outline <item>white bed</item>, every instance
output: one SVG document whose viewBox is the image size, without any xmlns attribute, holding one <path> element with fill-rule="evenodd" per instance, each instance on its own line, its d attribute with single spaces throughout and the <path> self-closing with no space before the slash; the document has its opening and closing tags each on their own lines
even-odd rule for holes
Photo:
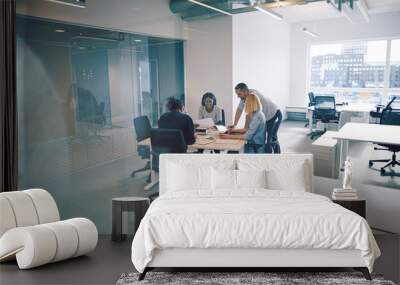
<svg viewBox="0 0 400 285">
<path fill-rule="evenodd" d="M 331 202 L 328 198 L 312 193 L 312 156 L 295 154 L 267 155 L 185 155 L 168 154 L 160 157 L 160 197 L 153 202 L 141 223 L 132 243 L 132 261 L 137 270 L 142 273 L 140 278 L 144 278 L 145 271 L 155 267 L 295 267 L 352 267 L 362 269 L 367 279 L 375 261 L 380 253 L 369 226 L 363 218 Z"/>
</svg>

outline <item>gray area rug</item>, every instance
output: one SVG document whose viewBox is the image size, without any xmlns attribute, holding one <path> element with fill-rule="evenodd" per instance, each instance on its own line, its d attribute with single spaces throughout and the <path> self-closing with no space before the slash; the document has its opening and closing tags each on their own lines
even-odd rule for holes
<svg viewBox="0 0 400 285">
<path fill-rule="evenodd" d="M 115 285 L 137 285 L 155 284 L 159 285 L 168 284 L 174 285 L 193 284 L 211 284 L 215 285 L 248 284 L 287 285 L 309 284 L 346 285 L 360 284 L 377 285 L 396 285 L 391 281 L 384 280 L 381 276 L 374 276 L 372 281 L 366 280 L 360 272 L 320 272 L 316 273 L 306 272 L 281 272 L 277 273 L 273 272 L 187 272 L 148 272 L 144 280 L 138 282 L 138 273 L 133 273 L 123 274 Z"/>
</svg>

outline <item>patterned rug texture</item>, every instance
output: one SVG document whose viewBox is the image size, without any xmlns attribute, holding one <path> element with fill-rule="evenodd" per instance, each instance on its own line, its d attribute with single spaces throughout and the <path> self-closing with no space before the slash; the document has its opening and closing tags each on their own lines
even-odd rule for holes
<svg viewBox="0 0 400 285">
<path fill-rule="evenodd" d="M 382 276 L 378 275 L 372 275 L 373 281 L 366 280 L 360 272 L 319 272 L 315 273 L 309 272 L 148 272 L 144 280 L 138 281 L 139 273 L 131 273 L 123 274 L 115 285 L 140 285 L 155 284 L 159 285 L 168 284 L 172 285 L 197 284 L 230 285 L 264 284 L 269 285 L 296 285 L 300 284 L 335 285 L 357 285 L 361 284 L 376 285 L 396 285 L 392 281 L 384 280 Z"/>
</svg>

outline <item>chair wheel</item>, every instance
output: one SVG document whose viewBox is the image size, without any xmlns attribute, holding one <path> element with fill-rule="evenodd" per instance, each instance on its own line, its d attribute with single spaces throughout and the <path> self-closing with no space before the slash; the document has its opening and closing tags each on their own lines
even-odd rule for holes
<svg viewBox="0 0 400 285">
<path fill-rule="evenodd" d="M 371 161 L 369 161 L 369 167 L 372 167 L 373 166 L 373 162 Z"/>
<path fill-rule="evenodd" d="M 383 175 L 387 172 L 383 169 L 380 170 L 381 175 Z"/>
</svg>

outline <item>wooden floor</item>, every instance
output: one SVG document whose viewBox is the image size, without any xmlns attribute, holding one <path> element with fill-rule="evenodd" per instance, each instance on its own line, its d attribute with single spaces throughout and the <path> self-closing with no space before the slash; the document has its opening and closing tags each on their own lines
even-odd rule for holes
<svg viewBox="0 0 400 285">
<path fill-rule="evenodd" d="M 135 270 L 130 259 L 130 252 L 131 242 L 130 240 L 119 243 L 112 242 L 110 236 L 106 235 L 101 235 L 96 250 L 87 256 L 84 256 L 28 270 L 19 270 L 16 262 L 11 262 L 0 264 L 0 285 L 19 284 L 106 284 L 115 284 L 122 273 L 131 272 Z"/>
</svg>

